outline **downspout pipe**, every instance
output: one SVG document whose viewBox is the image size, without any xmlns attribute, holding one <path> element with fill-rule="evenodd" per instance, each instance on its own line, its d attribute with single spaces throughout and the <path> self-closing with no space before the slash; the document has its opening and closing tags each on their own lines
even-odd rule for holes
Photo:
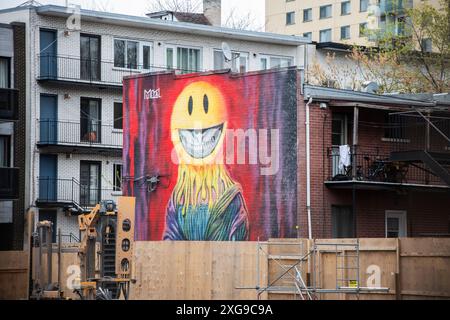
<svg viewBox="0 0 450 320">
<path fill-rule="evenodd" d="M 313 101 L 313 97 L 309 97 L 309 100 L 306 105 L 306 122 L 305 120 L 306 128 L 306 185 L 306 204 L 308 223 L 308 238 L 312 240 L 312 233 L 311 210 L 311 179 L 310 146 L 310 106 Z"/>
</svg>

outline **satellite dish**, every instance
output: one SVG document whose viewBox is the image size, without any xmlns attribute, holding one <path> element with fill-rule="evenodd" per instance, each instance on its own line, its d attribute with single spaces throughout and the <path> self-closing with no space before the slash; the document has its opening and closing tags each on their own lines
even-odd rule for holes
<svg viewBox="0 0 450 320">
<path fill-rule="evenodd" d="M 232 54 L 231 49 L 228 43 L 224 42 L 222 42 L 222 51 L 226 62 L 232 61 Z"/>
</svg>

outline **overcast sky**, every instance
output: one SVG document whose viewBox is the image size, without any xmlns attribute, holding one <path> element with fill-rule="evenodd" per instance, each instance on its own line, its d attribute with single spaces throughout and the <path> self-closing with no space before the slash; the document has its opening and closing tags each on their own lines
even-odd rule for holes
<svg viewBox="0 0 450 320">
<path fill-rule="evenodd" d="M 148 12 L 149 5 L 153 0 L 73 0 L 69 0 L 69 3 L 77 4 L 81 4 L 83 8 L 87 8 L 91 9 L 96 6 L 103 7 L 107 7 L 109 11 L 133 15 L 144 15 Z M 222 0 L 223 16 L 223 20 L 227 18 L 231 9 L 234 8 L 238 8 L 237 13 L 244 15 L 250 12 L 255 21 L 255 27 L 263 26 L 265 18 L 264 19 L 265 11 L 264 6 L 265 0 Z M 26 1 L 27 0 L 0 0 L 0 9 L 14 7 Z M 44 4 L 48 4 L 65 5 L 66 0 L 38 0 L 39 3 Z"/>
</svg>

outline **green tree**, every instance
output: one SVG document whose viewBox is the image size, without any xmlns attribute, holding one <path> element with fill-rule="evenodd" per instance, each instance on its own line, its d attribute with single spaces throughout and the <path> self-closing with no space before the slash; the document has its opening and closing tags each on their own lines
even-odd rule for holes
<svg viewBox="0 0 450 320">
<path fill-rule="evenodd" d="M 401 8 L 398 1 L 396 6 L 394 0 L 394 12 L 393 17 L 398 16 L 394 13 L 404 11 L 404 16 L 399 18 L 384 29 L 378 32 L 377 39 L 378 46 L 384 54 L 390 56 L 392 62 L 406 65 L 406 79 L 400 78 L 412 91 L 443 92 L 450 91 L 450 0 L 440 0 L 440 7 L 434 7 L 425 2 L 417 7 L 407 8 Z M 412 76 L 416 83 L 409 83 Z"/>
</svg>

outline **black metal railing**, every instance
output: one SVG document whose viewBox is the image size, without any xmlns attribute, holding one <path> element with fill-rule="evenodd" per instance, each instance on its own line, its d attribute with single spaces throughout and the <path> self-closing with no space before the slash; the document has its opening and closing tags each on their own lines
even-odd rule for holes
<svg viewBox="0 0 450 320">
<path fill-rule="evenodd" d="M 38 75 L 38 80 L 44 81 L 49 80 L 72 81 L 88 83 L 121 86 L 123 77 L 150 71 L 144 68 L 140 65 L 130 65 L 126 67 L 115 66 L 114 61 L 108 61 L 93 59 L 83 59 L 79 57 L 67 56 L 39 55 L 40 67 L 40 71 Z"/>
<path fill-rule="evenodd" d="M 13 200 L 19 198 L 19 176 L 20 172 L 19 168 L 0 167 L 0 200 Z"/>
<path fill-rule="evenodd" d="M 58 145 L 81 146 L 111 148 L 122 148 L 123 142 L 123 133 L 119 130 L 115 130 L 113 125 L 104 125 L 101 121 L 93 120 L 87 120 L 82 122 L 51 120 L 39 120 L 40 130 L 40 137 L 38 143 L 40 145 Z"/>
<path fill-rule="evenodd" d="M 385 130 L 385 138 L 392 143 L 393 151 L 426 151 L 442 153 L 450 153 L 450 141 L 448 141 L 450 134 L 450 118 L 437 116 L 423 117 L 417 113 L 412 114 L 398 115 L 389 115 L 389 125 Z"/>
<path fill-rule="evenodd" d="M 114 200 L 118 193 L 112 189 L 101 188 L 97 188 L 81 184 L 76 178 L 62 179 L 43 177 L 39 177 L 39 194 L 37 202 L 43 204 L 64 204 L 73 205 L 76 207 L 80 207 L 84 209 L 91 208 L 103 200 Z"/>
<path fill-rule="evenodd" d="M 79 237 L 76 236 L 72 233 L 68 234 L 61 234 L 61 242 L 64 243 L 79 243 L 80 241 Z M 60 234 L 57 234 L 56 239 L 58 239 L 59 235 Z"/>
<path fill-rule="evenodd" d="M 333 148 L 328 150 L 328 156 L 329 162 L 328 166 L 329 170 L 328 181 L 361 181 L 372 182 L 395 183 L 407 184 L 430 185 L 445 185 L 440 178 L 436 176 L 422 164 L 409 163 L 389 160 L 390 158 L 389 154 L 382 154 L 360 151 L 357 153 L 350 153 L 349 162 L 341 161 L 341 157 L 338 150 Z"/>
<path fill-rule="evenodd" d="M 18 120 L 18 95 L 19 91 L 16 89 L 0 88 L 0 120 Z"/>
</svg>

